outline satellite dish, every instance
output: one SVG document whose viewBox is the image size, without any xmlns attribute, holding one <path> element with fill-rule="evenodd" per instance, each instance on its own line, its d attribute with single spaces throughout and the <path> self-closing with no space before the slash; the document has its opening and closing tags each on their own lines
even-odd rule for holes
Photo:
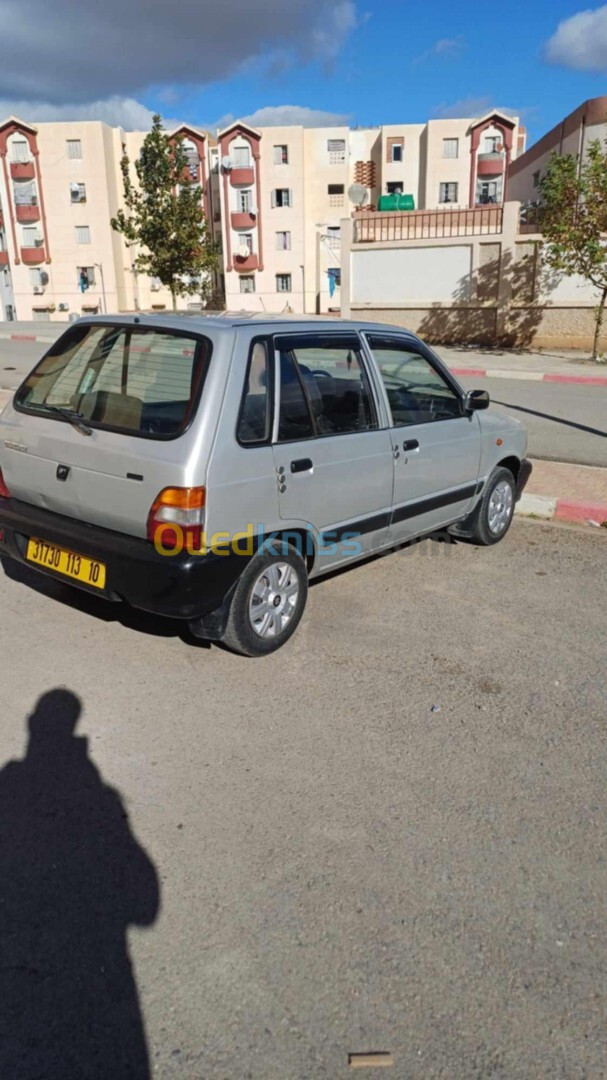
<svg viewBox="0 0 607 1080">
<path fill-rule="evenodd" d="M 239 248 L 239 256 L 244 259 L 248 257 L 251 253 L 247 245 L 242 244 Z"/>
<path fill-rule="evenodd" d="M 222 159 L 222 166 L 225 171 L 231 171 L 233 167 L 233 163 L 231 158 L 229 155 L 225 155 Z"/>
<path fill-rule="evenodd" d="M 355 206 L 362 206 L 368 199 L 368 192 L 367 188 L 360 184 L 354 183 L 348 188 L 348 198 Z"/>
</svg>

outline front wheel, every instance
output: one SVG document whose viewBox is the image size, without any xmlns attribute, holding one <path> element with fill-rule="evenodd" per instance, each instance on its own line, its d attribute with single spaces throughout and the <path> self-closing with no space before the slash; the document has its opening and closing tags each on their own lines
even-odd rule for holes
<svg viewBox="0 0 607 1080">
<path fill-rule="evenodd" d="M 275 547 L 260 551 L 246 567 L 239 581 L 231 602 L 227 625 L 221 640 L 232 651 L 251 657 L 267 655 L 281 647 L 295 631 L 302 617 L 307 598 L 308 584 L 306 563 L 293 547 L 279 541 Z"/>
<path fill-rule="evenodd" d="M 504 537 L 510 526 L 514 512 L 516 494 L 514 477 L 506 467 L 497 467 L 491 473 L 478 506 L 474 512 L 470 530 L 466 534 L 472 542 L 486 546 L 495 544 Z"/>
</svg>

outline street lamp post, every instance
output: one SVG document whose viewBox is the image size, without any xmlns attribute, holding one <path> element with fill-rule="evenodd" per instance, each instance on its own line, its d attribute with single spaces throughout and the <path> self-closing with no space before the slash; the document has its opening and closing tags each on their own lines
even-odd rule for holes
<svg viewBox="0 0 607 1080">
<path fill-rule="evenodd" d="M 102 263 L 94 263 L 95 267 L 99 269 L 102 289 L 103 303 L 103 314 L 108 314 L 105 287 L 103 269 Z"/>
</svg>

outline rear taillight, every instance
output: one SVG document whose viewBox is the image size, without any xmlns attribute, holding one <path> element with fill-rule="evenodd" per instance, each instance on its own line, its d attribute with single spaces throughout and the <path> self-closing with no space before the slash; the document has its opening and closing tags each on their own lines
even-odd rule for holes
<svg viewBox="0 0 607 1080">
<path fill-rule="evenodd" d="M 10 492 L 7 487 L 4 480 L 1 469 L 0 470 L 0 497 L 5 498 L 11 498 Z"/>
<path fill-rule="evenodd" d="M 175 488 L 164 488 L 154 501 L 148 517 L 147 528 L 147 539 L 164 549 L 188 548 L 193 551 L 201 548 L 204 525 L 205 487 Z"/>
</svg>

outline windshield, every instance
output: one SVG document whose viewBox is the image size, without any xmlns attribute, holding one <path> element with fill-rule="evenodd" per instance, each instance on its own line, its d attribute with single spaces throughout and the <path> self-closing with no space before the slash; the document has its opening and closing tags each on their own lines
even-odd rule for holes
<svg viewBox="0 0 607 1080">
<path fill-rule="evenodd" d="M 207 339 L 181 333 L 121 325 L 91 324 L 71 328 L 58 340 L 21 386 L 15 397 L 15 407 L 29 412 L 44 413 L 61 421 L 70 420 L 66 413 L 74 413 L 92 427 L 105 428 L 150 438 L 173 438 L 184 431 L 195 411 L 211 352 L 211 342 Z"/>
</svg>

